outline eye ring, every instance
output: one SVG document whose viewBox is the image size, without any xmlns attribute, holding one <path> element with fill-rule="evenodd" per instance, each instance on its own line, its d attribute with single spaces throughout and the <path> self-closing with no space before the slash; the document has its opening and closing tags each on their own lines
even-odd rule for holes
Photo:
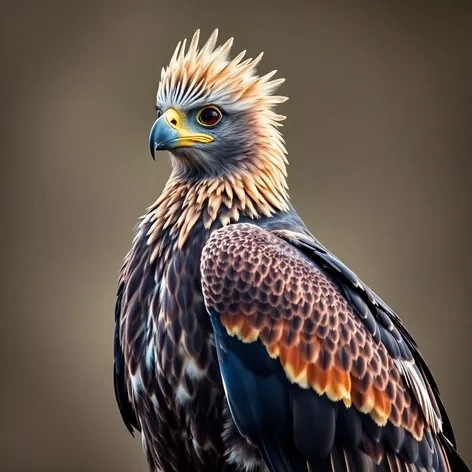
<svg viewBox="0 0 472 472">
<path fill-rule="evenodd" d="M 218 107 L 214 106 L 215 105 L 211 105 L 203 108 L 198 112 L 196 118 L 198 123 L 203 126 L 208 127 L 212 127 L 216 125 L 220 122 L 222 118 L 222 114 Z"/>
<path fill-rule="evenodd" d="M 155 110 L 156 108 L 156 113 L 158 119 L 161 115 L 162 116 L 163 113 L 161 109 L 156 105 Z"/>
</svg>

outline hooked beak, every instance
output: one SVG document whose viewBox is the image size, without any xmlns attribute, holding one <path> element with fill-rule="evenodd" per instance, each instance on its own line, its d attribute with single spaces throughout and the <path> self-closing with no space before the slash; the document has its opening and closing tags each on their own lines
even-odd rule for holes
<svg viewBox="0 0 472 472">
<path fill-rule="evenodd" d="M 210 143 L 215 139 L 211 136 L 206 134 L 195 133 L 187 129 L 183 125 L 183 120 L 181 114 L 173 108 L 169 108 L 166 112 L 161 115 L 154 123 L 150 132 L 149 141 L 151 154 L 154 160 L 156 150 L 168 150 L 180 147 L 188 147 L 198 143 Z"/>
</svg>

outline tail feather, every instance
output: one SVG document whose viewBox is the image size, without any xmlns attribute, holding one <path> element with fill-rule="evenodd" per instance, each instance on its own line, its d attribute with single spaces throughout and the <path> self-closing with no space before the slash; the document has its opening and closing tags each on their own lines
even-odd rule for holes
<svg viewBox="0 0 472 472">
<path fill-rule="evenodd" d="M 421 466 L 403 462 L 399 457 L 387 451 L 380 462 L 359 449 L 352 451 L 339 447 L 335 447 L 327 458 L 320 460 L 314 460 L 306 461 L 297 451 L 282 447 L 270 437 L 266 436 L 260 442 L 259 449 L 269 472 L 406 472 L 422 472 L 426 471 Z M 436 459 L 428 470 L 432 472 L 470 472 L 468 467 L 454 448 L 448 443 L 442 443 L 437 450 Z"/>
<path fill-rule="evenodd" d="M 270 472 L 308 472 L 307 464 L 296 451 L 286 451 L 269 436 L 265 436 L 260 442 L 259 447 L 260 452 Z"/>
<path fill-rule="evenodd" d="M 454 447 L 445 437 L 442 443 L 441 448 L 444 456 L 449 464 L 449 470 L 452 472 L 470 472 L 470 469 Z"/>
</svg>

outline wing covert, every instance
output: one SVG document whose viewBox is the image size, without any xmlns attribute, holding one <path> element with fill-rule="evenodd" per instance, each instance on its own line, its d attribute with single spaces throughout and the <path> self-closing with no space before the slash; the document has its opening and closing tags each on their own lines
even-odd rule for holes
<svg viewBox="0 0 472 472">
<path fill-rule="evenodd" d="M 372 314 L 369 306 L 380 306 L 373 293 L 364 288 L 353 273 L 346 268 L 344 276 L 350 285 L 343 286 L 325 269 L 335 258 L 328 253 L 318 261 L 278 235 L 250 224 L 237 224 L 219 230 L 213 234 L 204 249 L 201 266 L 204 298 L 214 326 L 223 378 L 229 377 L 236 361 L 221 363 L 221 356 L 241 359 L 253 384 L 255 358 L 264 355 L 279 362 L 272 364 L 271 373 L 282 382 L 276 366 L 281 367 L 291 402 L 288 425 L 298 450 L 304 449 L 306 458 L 308 451 L 301 434 L 296 440 L 294 434 L 307 428 L 307 418 L 295 413 L 296 407 L 308 401 L 313 411 L 322 400 L 325 406 L 317 411 L 329 412 L 328 404 L 337 411 L 332 416 L 349 428 L 360 429 L 363 434 L 352 433 L 347 443 L 360 442 L 356 445 L 379 463 L 392 452 L 406 463 L 435 470 L 447 470 L 447 460 L 443 447 L 436 437 L 441 434 L 441 424 L 436 401 L 429 400 L 427 383 L 416 366 L 409 343 L 404 342 L 400 329 L 387 317 L 382 318 Z M 330 432 L 332 439 L 326 450 L 333 452 L 339 442 L 340 424 L 324 431 L 323 438 Z M 233 411 L 238 409 L 232 392 L 226 392 Z M 257 355 L 247 355 L 249 346 L 259 346 Z M 342 269 L 333 266 L 333 271 L 343 274 Z M 244 378 L 240 365 L 238 378 Z"/>
<path fill-rule="evenodd" d="M 430 370 L 420 352 L 416 343 L 396 313 L 375 293 L 356 276 L 353 272 L 316 240 L 300 233 L 284 230 L 273 232 L 300 250 L 310 258 L 316 262 L 330 275 L 335 279 L 339 288 L 343 293 L 356 314 L 361 318 L 371 334 L 377 342 L 381 341 L 403 375 L 407 384 L 411 387 L 415 396 L 421 407 L 427 421 L 437 433 L 441 430 L 455 448 L 456 446 L 453 430 L 439 394 L 438 388 Z"/>
</svg>

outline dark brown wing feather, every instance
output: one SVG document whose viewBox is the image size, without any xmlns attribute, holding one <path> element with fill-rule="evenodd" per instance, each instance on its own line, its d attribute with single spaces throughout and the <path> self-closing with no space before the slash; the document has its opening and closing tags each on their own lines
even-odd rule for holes
<svg viewBox="0 0 472 472">
<path fill-rule="evenodd" d="M 356 276 L 323 248 L 323 258 L 306 257 L 294 244 L 312 249 L 316 241 L 300 234 L 300 241 L 290 232 L 272 233 L 250 224 L 237 224 L 215 232 L 205 247 L 202 259 L 203 293 L 210 313 L 217 313 L 226 332 L 246 344 L 262 342 L 270 358 L 278 359 L 287 377 L 292 383 L 344 406 L 339 411 L 356 411 L 362 418 L 362 448 L 379 470 L 418 470 L 420 466 L 430 470 L 450 470 L 442 439 L 440 402 L 435 384 L 430 384 L 430 374 L 413 341 L 395 314 L 358 280 Z M 329 466 L 334 470 L 349 470 L 349 454 L 333 443 Z M 348 283 L 339 284 L 339 276 Z M 343 465 L 333 467 L 333 461 Z"/>
<path fill-rule="evenodd" d="M 125 375 L 125 369 L 124 358 L 120 343 L 120 317 L 122 300 L 124 287 L 124 283 L 120 279 L 115 309 L 115 321 L 114 344 L 114 368 L 113 372 L 115 397 L 123 420 L 130 433 L 134 436 L 133 427 L 140 432 L 140 427 L 132 406 L 129 400 L 126 384 Z"/>
<path fill-rule="evenodd" d="M 456 443 L 452 427 L 441 399 L 437 385 L 431 372 L 418 348 L 416 343 L 396 313 L 375 293 L 356 276 L 353 272 L 316 240 L 298 232 L 282 230 L 273 232 L 299 249 L 321 265 L 327 273 L 334 277 L 343 291 L 354 310 L 361 318 L 366 312 L 369 317 L 369 325 L 379 329 L 382 334 L 382 341 L 393 358 L 414 362 L 419 374 L 425 385 L 431 405 L 437 418 L 441 419 L 443 432 L 451 444 L 456 448 Z M 393 343 L 390 334 L 394 336 L 395 342 Z M 371 321 L 375 319 L 375 326 Z"/>
<path fill-rule="evenodd" d="M 441 449 L 447 456 L 450 467 L 453 471 L 469 471 L 468 467 L 457 452 L 457 446 L 452 426 L 439 393 L 439 389 L 433 376 L 416 343 L 397 314 L 374 292 L 355 275 L 343 262 L 338 259 L 316 239 L 300 232 L 296 232 L 289 230 L 274 231 L 275 234 L 299 249 L 311 259 L 322 265 L 325 271 L 336 279 L 338 285 L 345 294 L 355 312 L 359 315 L 367 311 L 374 317 L 376 324 L 382 333 L 382 340 L 392 357 L 406 361 L 410 361 L 408 365 L 413 366 L 425 388 L 423 392 L 429 401 L 434 417 L 441 420 L 442 432 L 439 436 L 442 440 Z M 386 333 L 395 334 L 396 346 L 392 345 L 391 339 Z M 415 392 L 420 399 L 419 392 Z M 351 302 L 354 298 L 357 302 Z M 400 353 L 396 348 L 400 348 Z"/>
</svg>

